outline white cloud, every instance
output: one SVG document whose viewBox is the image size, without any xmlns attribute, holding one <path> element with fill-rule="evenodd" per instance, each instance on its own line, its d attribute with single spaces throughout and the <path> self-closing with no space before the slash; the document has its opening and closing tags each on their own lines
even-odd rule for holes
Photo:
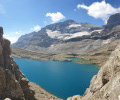
<svg viewBox="0 0 120 100">
<path fill-rule="evenodd" d="M 85 6 L 87 5 L 81 4 L 83 5 L 79 4 L 77 6 L 78 9 L 81 8 L 88 10 L 89 7 Z"/>
<path fill-rule="evenodd" d="M 58 13 L 48 13 L 47 12 L 46 17 L 51 17 L 52 23 L 54 23 L 60 21 L 61 19 L 65 19 L 65 16 L 60 12 L 56 12 Z"/>
<path fill-rule="evenodd" d="M 118 13 L 120 12 L 120 6 L 119 8 L 115 8 L 111 5 L 110 4 L 105 2 L 105 0 L 104 0 L 100 2 L 95 2 L 93 3 L 89 6 L 87 6 L 83 4 L 78 4 L 77 7 L 78 9 L 83 8 L 81 9 L 86 9 L 88 11 L 88 15 L 93 17 L 97 19 L 100 18 L 106 23 L 108 18 L 109 18 L 109 16 L 113 14 Z"/>
<path fill-rule="evenodd" d="M 6 34 L 4 34 L 3 37 L 7 39 L 12 43 L 13 43 L 17 42 L 18 38 L 17 37 Z"/>
<path fill-rule="evenodd" d="M 3 35 L 3 37 L 7 39 L 12 43 L 13 43 L 17 42 L 18 38 L 24 33 L 21 31 L 11 32 L 5 31 Z"/>
<path fill-rule="evenodd" d="M 42 28 L 38 25 L 37 25 L 32 28 L 31 29 L 31 30 L 36 32 L 40 30 Z"/>
</svg>

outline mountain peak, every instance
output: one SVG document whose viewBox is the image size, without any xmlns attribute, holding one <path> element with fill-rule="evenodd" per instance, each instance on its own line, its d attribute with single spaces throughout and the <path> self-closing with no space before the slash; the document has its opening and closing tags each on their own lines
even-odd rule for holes
<svg viewBox="0 0 120 100">
<path fill-rule="evenodd" d="M 63 22 L 70 23 L 78 23 L 75 21 L 70 19 Z"/>
<path fill-rule="evenodd" d="M 107 22 L 107 26 L 112 27 L 119 25 L 120 25 L 120 13 L 116 13 L 116 14 L 110 16 L 110 17 Z"/>
</svg>

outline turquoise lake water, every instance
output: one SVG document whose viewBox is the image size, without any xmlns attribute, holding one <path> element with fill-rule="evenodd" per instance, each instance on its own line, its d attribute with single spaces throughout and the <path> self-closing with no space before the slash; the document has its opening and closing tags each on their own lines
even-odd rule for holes
<svg viewBox="0 0 120 100">
<path fill-rule="evenodd" d="M 75 59 L 71 62 L 53 61 L 45 61 L 33 60 L 25 58 L 20 58 L 22 59 L 16 58 L 14 58 L 14 61 L 18 64 L 20 69 L 29 80 L 38 84 L 44 89 L 53 94 L 57 96 L 58 97 L 65 99 L 68 97 L 75 95 L 83 95 L 86 89 L 87 87 L 88 89 L 91 80 L 94 75 L 97 74 L 98 70 L 99 70 L 99 66 L 94 65 L 80 64 L 74 63 L 75 60 L 76 62 L 75 58 L 71 58 L 71 59 Z"/>
</svg>

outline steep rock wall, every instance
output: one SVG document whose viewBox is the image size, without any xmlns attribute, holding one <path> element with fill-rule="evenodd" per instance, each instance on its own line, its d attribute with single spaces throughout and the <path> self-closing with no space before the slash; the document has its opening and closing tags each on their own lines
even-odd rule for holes
<svg viewBox="0 0 120 100">
<path fill-rule="evenodd" d="M 92 78 L 90 86 L 86 91 L 83 97 L 79 95 L 68 98 L 68 100 L 120 100 L 120 46 L 118 43 L 118 45 L 115 50 L 115 51 L 112 52 L 108 60 L 104 66 L 102 66 L 100 70 L 97 75 L 96 75 Z"/>
<path fill-rule="evenodd" d="M 3 38 L 3 29 L 4 28 L 0 27 L 0 100 L 4 100 L 5 98 L 9 98 L 13 100 L 35 100 L 34 95 L 34 91 L 30 90 L 28 83 L 29 81 L 27 79 L 22 73 L 19 69 L 18 65 L 16 64 L 10 56 L 11 52 L 10 47 L 10 41 L 6 39 Z"/>
</svg>

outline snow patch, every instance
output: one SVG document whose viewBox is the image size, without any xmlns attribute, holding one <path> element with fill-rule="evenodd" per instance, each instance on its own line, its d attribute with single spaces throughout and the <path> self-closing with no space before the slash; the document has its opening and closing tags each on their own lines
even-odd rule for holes
<svg viewBox="0 0 120 100">
<path fill-rule="evenodd" d="M 57 38 L 60 34 L 61 36 L 61 32 L 60 31 L 56 31 L 48 30 L 47 28 L 46 33 L 47 33 L 49 37 L 53 38 Z"/>
<path fill-rule="evenodd" d="M 67 36 L 64 38 L 65 40 L 73 38 L 78 37 L 85 35 L 90 35 L 90 33 L 86 31 L 82 31 L 84 32 L 78 32 L 73 34 L 69 34 L 69 36 Z"/>
<path fill-rule="evenodd" d="M 66 40 L 69 39 L 79 37 L 85 35 L 90 35 L 92 33 L 90 32 L 85 31 L 81 32 L 77 32 L 73 34 L 74 33 L 70 34 L 72 33 L 62 33 L 62 35 L 60 31 L 56 31 L 48 30 L 47 28 L 46 33 L 47 33 L 49 37 L 56 39 Z"/>
<path fill-rule="evenodd" d="M 100 29 L 98 30 L 94 30 L 90 33 L 94 32 L 98 32 L 99 33 L 104 29 Z"/>
<path fill-rule="evenodd" d="M 72 24 L 68 26 L 70 27 L 68 28 L 76 27 L 74 28 L 78 27 L 82 27 L 81 26 L 80 24 Z"/>
</svg>

